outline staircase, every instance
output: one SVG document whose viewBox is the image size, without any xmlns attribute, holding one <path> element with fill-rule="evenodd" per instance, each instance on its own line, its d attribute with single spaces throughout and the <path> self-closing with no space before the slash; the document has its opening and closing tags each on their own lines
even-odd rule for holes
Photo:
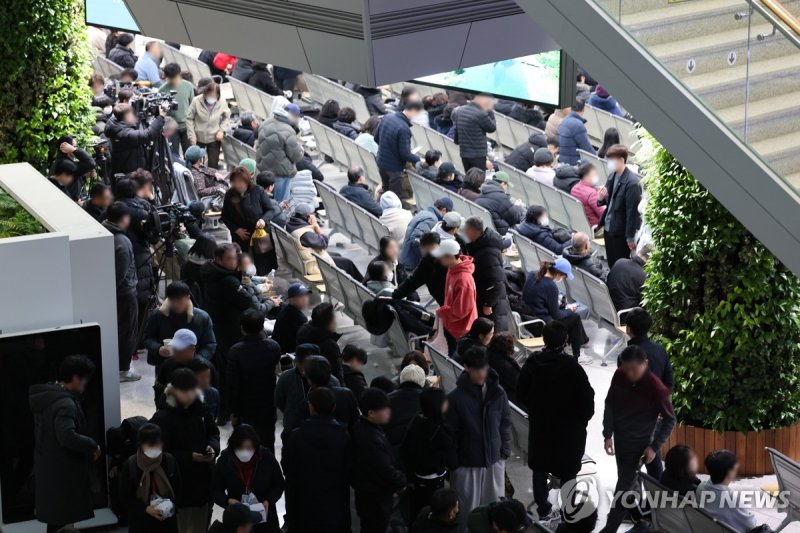
<svg viewBox="0 0 800 533">
<path fill-rule="evenodd" d="M 758 12 L 749 13 L 748 4 L 742 0 L 688 0 L 671 4 L 666 0 L 634 0 L 621 3 L 612 1 L 602 2 L 628 32 L 699 97 L 741 138 L 795 189 L 800 189 L 800 49 L 780 32 L 773 32 L 773 25 Z M 795 15 L 800 15 L 800 0 L 782 1 L 782 5 Z"/>
</svg>

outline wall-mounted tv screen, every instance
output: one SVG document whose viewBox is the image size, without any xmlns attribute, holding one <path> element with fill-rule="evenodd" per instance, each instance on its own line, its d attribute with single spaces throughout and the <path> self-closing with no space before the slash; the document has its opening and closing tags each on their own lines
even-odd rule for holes
<svg viewBox="0 0 800 533">
<path fill-rule="evenodd" d="M 17 334 L 0 335 L 0 418 L 3 422 L 0 426 L 0 498 L 2 502 L 2 524 L 11 524 L 35 519 L 35 485 L 39 480 L 34 479 L 34 428 L 33 415 L 29 405 L 29 388 L 33 385 L 55 381 L 58 365 L 67 356 L 77 354 L 87 355 L 96 364 L 96 371 L 82 398 L 82 404 L 86 417 L 88 434 L 99 443 L 105 442 L 100 325 L 90 324 Z M 96 509 L 108 506 L 108 493 L 104 458 L 92 464 L 90 473 L 92 498 Z"/>
<path fill-rule="evenodd" d="M 86 22 L 89 25 L 120 30 L 132 33 L 140 33 L 140 28 L 131 14 L 123 0 L 85 0 Z"/>
<path fill-rule="evenodd" d="M 474 93 L 487 93 L 502 98 L 534 102 L 551 106 L 560 106 L 562 55 L 560 49 L 541 53 L 441 73 L 416 79 L 415 82 Z"/>
</svg>

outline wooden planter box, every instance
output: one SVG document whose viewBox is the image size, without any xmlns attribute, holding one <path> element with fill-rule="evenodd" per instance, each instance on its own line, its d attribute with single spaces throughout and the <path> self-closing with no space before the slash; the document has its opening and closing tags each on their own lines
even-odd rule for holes
<svg viewBox="0 0 800 533">
<path fill-rule="evenodd" d="M 662 458 L 673 445 L 684 444 L 693 448 L 698 457 L 701 472 L 705 473 L 704 459 L 710 452 L 721 449 L 726 449 L 735 453 L 740 461 L 739 474 L 743 476 L 759 476 L 773 473 L 772 463 L 764 447 L 771 447 L 800 462 L 800 424 L 782 428 L 744 433 L 732 431 L 719 432 L 694 426 L 677 424 L 669 439 L 662 450 Z"/>
</svg>

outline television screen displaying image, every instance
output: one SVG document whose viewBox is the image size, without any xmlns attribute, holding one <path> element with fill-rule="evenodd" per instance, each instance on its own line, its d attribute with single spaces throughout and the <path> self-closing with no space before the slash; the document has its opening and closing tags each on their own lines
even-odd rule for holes
<svg viewBox="0 0 800 533">
<path fill-rule="evenodd" d="M 562 56 L 559 50 L 545 52 L 432 75 L 414 80 L 416 82 L 475 93 L 487 93 L 503 98 L 535 102 L 551 106 L 559 106 Z"/>
<path fill-rule="evenodd" d="M 123 0 L 85 0 L 86 19 L 86 23 L 90 25 L 120 30 L 132 33 L 141 33 L 138 25 L 131 14 Z"/>
<path fill-rule="evenodd" d="M 0 335 L 0 418 L 3 422 L 0 426 L 0 497 L 2 501 L 2 523 L 11 524 L 35 519 L 35 482 L 33 469 L 34 455 L 34 430 L 33 415 L 29 405 L 29 389 L 32 385 L 55 381 L 58 365 L 67 356 L 77 354 L 87 355 L 96 364 L 96 371 L 83 396 L 82 403 L 90 436 L 104 448 L 105 439 L 100 325 L 88 324 L 25 333 Z M 105 469 L 105 458 L 91 464 L 91 491 L 95 509 L 108 507 L 108 492 Z"/>
</svg>

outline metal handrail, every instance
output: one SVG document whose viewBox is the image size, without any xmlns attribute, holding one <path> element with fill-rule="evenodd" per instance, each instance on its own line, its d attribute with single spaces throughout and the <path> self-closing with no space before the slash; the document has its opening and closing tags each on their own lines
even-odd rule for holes
<svg viewBox="0 0 800 533">
<path fill-rule="evenodd" d="M 751 7 L 766 19 L 779 31 L 798 47 L 800 48 L 800 20 L 790 12 L 777 0 L 749 0 Z"/>
</svg>

